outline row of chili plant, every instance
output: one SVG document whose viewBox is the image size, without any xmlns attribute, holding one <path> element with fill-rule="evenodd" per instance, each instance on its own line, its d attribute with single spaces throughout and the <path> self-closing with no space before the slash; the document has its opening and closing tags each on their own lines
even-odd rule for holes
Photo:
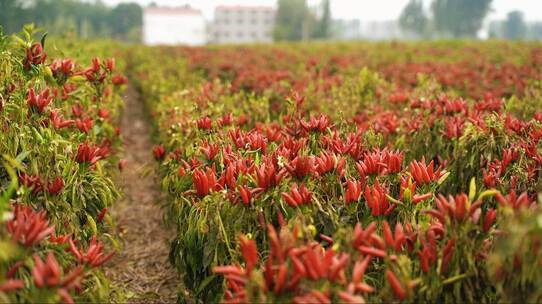
<svg viewBox="0 0 542 304">
<path fill-rule="evenodd" d="M 115 299 L 115 289 L 104 274 L 103 266 L 120 247 L 113 229 L 114 223 L 108 211 L 119 195 L 112 178 L 118 169 L 120 134 L 116 121 L 122 105 L 120 93 L 127 79 L 120 74 L 114 58 L 94 57 L 91 52 L 80 52 L 81 48 L 100 49 L 102 55 L 110 52 L 101 45 L 73 41 L 57 40 L 52 43 L 34 26 L 28 25 L 17 35 L 8 36 L 0 33 L 0 153 L 2 157 L 0 173 L 1 190 L 0 205 L 0 302 L 14 303 L 77 302 L 103 302 Z"/>
<path fill-rule="evenodd" d="M 452 56 L 440 60 L 462 73 L 474 72 L 475 78 L 464 78 L 466 86 L 442 83 L 441 71 L 422 62 L 416 63 L 432 72 L 418 73 L 408 87 L 388 74 L 394 64 L 400 72 L 406 65 L 389 58 L 403 56 L 397 44 L 284 45 L 194 48 L 138 48 L 130 51 L 134 77 L 154 118 L 160 143 L 152 150 L 161 167 L 164 188 L 169 194 L 167 222 L 177 226 L 177 235 L 172 242 L 170 258 L 184 278 L 185 287 L 194 299 L 204 302 L 335 302 L 444 301 L 463 302 L 540 301 L 542 292 L 538 284 L 542 274 L 531 265 L 541 264 L 538 195 L 542 186 L 541 169 L 542 114 L 537 44 L 520 52 L 512 42 L 496 52 L 483 43 L 456 43 L 452 45 L 467 58 L 491 62 L 492 67 L 504 67 L 510 78 L 525 84 L 519 92 L 495 92 L 494 73 L 476 74 L 476 66 L 462 63 Z M 440 44 L 421 43 L 419 48 L 428 52 L 428 58 L 445 57 Z M 387 54 L 383 62 L 366 55 L 366 51 Z M 520 62 L 512 62 L 495 53 L 509 55 Z M 337 62 L 356 62 L 338 68 Z"/>
</svg>

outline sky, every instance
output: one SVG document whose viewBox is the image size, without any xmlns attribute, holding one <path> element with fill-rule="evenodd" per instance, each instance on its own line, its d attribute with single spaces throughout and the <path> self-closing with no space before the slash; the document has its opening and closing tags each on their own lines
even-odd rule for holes
<svg viewBox="0 0 542 304">
<path fill-rule="evenodd" d="M 359 19 L 363 21 L 377 21 L 397 19 L 408 0 L 331 0 L 332 17 L 339 19 Z M 137 2 L 142 5 L 144 5 L 154 2 L 160 5 L 177 6 L 187 4 L 202 11 L 206 18 L 211 19 L 213 16 L 214 7 L 218 5 L 276 5 L 276 0 L 173 0 L 101 0 L 110 5 L 115 5 L 121 2 Z M 494 10 L 489 14 L 489 19 L 505 19 L 508 12 L 514 10 L 519 10 L 523 12 L 526 20 L 531 21 L 542 21 L 542 0 L 493 0 L 492 6 Z M 319 3 L 319 0 L 307 0 L 311 3 Z M 424 0 L 428 6 L 431 0 Z"/>
</svg>

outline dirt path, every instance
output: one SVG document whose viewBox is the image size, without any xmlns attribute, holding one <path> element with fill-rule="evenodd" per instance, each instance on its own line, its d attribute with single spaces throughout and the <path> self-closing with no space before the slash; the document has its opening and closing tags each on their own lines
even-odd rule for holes
<svg viewBox="0 0 542 304">
<path fill-rule="evenodd" d="M 145 116 L 144 107 L 137 93 L 133 88 L 129 87 L 125 93 L 125 108 L 121 123 L 121 129 L 123 133 L 125 158 L 128 163 L 117 181 L 123 192 L 123 197 L 112 210 L 112 214 L 117 220 L 119 229 L 122 233 L 123 251 L 113 259 L 107 273 L 115 285 L 120 287 L 128 296 L 127 301 L 131 303 L 170 303 L 176 301 L 177 285 L 179 281 L 177 273 L 170 264 L 168 260 L 169 246 L 167 241 L 174 233 L 165 229 L 162 224 L 162 211 L 157 202 L 161 197 L 159 180 L 152 172 L 156 165 L 152 155 L 152 144 L 150 136 L 150 126 Z"/>
</svg>

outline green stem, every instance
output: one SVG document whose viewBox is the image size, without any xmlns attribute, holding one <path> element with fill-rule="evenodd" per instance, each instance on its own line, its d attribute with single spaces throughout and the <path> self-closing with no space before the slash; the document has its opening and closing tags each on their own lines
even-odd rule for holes
<svg viewBox="0 0 542 304">
<path fill-rule="evenodd" d="M 221 218 L 221 215 L 219 210 L 217 210 L 217 214 L 221 231 L 225 240 L 227 248 L 228 248 L 228 254 L 230 257 L 230 258 L 232 257 L 232 253 L 233 251 L 231 247 L 223 222 Z"/>
<path fill-rule="evenodd" d="M 447 285 L 455 283 L 461 280 L 470 276 L 469 274 L 462 274 L 451 277 L 447 279 L 442 282 L 443 285 Z"/>
</svg>

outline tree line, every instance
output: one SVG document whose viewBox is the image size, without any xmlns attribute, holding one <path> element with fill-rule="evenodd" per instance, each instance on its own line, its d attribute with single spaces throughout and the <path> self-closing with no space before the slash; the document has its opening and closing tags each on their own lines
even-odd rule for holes
<svg viewBox="0 0 542 304">
<path fill-rule="evenodd" d="M 143 8 L 136 3 L 121 3 L 114 7 L 107 6 L 100 0 L 91 1 L 69 0 L 0 0 L 0 25 L 5 33 L 13 33 L 19 31 L 25 23 L 32 23 L 47 28 L 48 33 L 63 34 L 71 32 L 82 38 L 110 37 L 127 41 L 140 41 L 141 37 Z M 424 6 L 424 0 L 410 0 L 403 10 L 399 18 L 399 24 L 405 32 L 419 38 L 476 38 L 491 7 L 492 0 L 433 0 L 428 10 Z M 309 7 L 306 0 L 277 0 L 277 12 L 274 33 L 275 40 L 280 41 L 285 40 L 294 41 L 298 40 L 327 39 L 332 36 L 332 19 L 330 5 L 330 0 L 321 0 L 318 6 Z M 489 35 L 493 38 L 518 39 L 542 39 L 542 23 L 527 24 L 521 12 L 514 11 L 509 13 L 506 20 L 492 22 L 489 26 Z"/>
<path fill-rule="evenodd" d="M 420 38 L 476 38 L 478 33 L 482 27 L 484 19 L 490 11 L 492 0 L 433 0 L 428 10 L 424 9 L 424 0 L 410 0 L 408 4 L 404 7 L 399 19 L 399 23 L 402 29 L 408 33 L 413 34 Z M 493 21 L 489 26 L 489 34 L 490 38 L 516 39 L 542 39 L 542 23 L 527 24 L 524 19 L 523 13 L 519 11 L 513 11 L 508 13 L 506 20 L 500 21 Z"/>
<path fill-rule="evenodd" d="M 38 26 L 46 27 L 48 32 L 61 35 L 71 31 L 81 38 L 109 37 L 129 41 L 139 41 L 141 36 L 142 18 L 142 7 L 135 3 L 121 3 L 114 7 L 106 6 L 102 1 L 86 2 L 74 0 L 0 0 L 0 23 L 5 33 L 11 33 L 18 32 L 24 24 L 34 23 Z"/>
<path fill-rule="evenodd" d="M 331 37 L 331 27 L 332 19 L 330 5 L 330 0 L 322 0 L 319 6 L 311 9 L 308 5 L 306 0 L 277 0 L 277 11 L 274 33 L 274 39 L 278 41 L 284 41 L 282 40 L 292 41 L 316 39 L 326 39 Z"/>
</svg>

